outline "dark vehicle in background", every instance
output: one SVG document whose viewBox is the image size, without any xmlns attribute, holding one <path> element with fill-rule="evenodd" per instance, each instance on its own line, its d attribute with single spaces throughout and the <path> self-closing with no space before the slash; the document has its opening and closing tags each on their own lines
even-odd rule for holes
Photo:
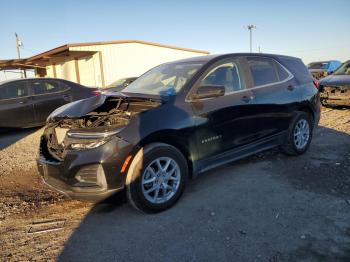
<svg viewBox="0 0 350 262">
<path fill-rule="evenodd" d="M 315 79 L 319 79 L 318 80 L 326 76 L 331 74 L 337 69 L 341 66 L 342 63 L 339 61 L 335 60 L 331 60 L 329 61 L 313 62 L 308 65 L 308 69 Z"/>
<path fill-rule="evenodd" d="M 116 81 L 109 85 L 105 88 L 104 87 L 101 91 L 105 92 L 108 91 L 108 92 L 110 91 L 114 92 L 113 91 L 119 92 L 120 91 L 129 85 L 138 78 L 136 77 L 129 77 L 127 78 L 123 78 Z"/>
<path fill-rule="evenodd" d="M 31 79 L 23 79 L 0 82 L 0 128 L 11 128 L 30 127 L 44 125 L 49 114 L 57 108 L 65 104 L 92 96 L 98 94 L 97 89 L 89 88 L 66 80 L 51 78 L 35 78 Z"/>
<path fill-rule="evenodd" d="M 320 111 L 319 94 L 311 76 L 303 62 L 298 58 L 276 55 L 242 53 L 222 55 L 205 56 L 182 60 L 157 66 L 141 76 L 120 93 L 111 93 L 77 102 L 58 109 L 49 116 L 46 128 L 41 139 L 38 167 L 45 183 L 64 194 L 79 199 L 102 199 L 114 193 L 125 189 L 130 203 L 138 209 L 147 212 L 158 212 L 170 207 L 178 200 L 184 190 L 188 178 L 226 163 L 278 146 L 286 153 L 292 155 L 303 154 L 309 147 L 314 127 L 319 123 Z"/>
<path fill-rule="evenodd" d="M 350 60 L 346 62 L 332 74 L 320 80 L 319 85 L 320 83 L 320 89 L 321 103 L 326 106 L 328 105 L 341 106 L 350 106 Z"/>
</svg>

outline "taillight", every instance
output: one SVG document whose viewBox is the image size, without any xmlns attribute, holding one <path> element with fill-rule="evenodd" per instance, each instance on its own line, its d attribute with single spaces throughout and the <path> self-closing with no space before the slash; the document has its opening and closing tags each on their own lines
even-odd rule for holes
<svg viewBox="0 0 350 262">
<path fill-rule="evenodd" d="M 314 83 L 315 88 L 319 89 L 319 87 L 320 85 L 318 80 L 314 78 L 313 81 L 313 85 Z"/>
<path fill-rule="evenodd" d="M 99 90 L 96 90 L 92 91 L 92 93 L 93 96 L 97 96 L 101 95 L 101 91 Z"/>
</svg>

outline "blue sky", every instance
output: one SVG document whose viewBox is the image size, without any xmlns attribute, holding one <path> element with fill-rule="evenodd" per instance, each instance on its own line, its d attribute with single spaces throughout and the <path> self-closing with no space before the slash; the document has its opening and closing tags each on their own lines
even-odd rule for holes
<svg viewBox="0 0 350 262">
<path fill-rule="evenodd" d="M 213 53 L 242 52 L 249 51 L 249 31 L 243 27 L 251 22 L 257 26 L 253 35 L 253 48 L 256 52 L 261 45 L 262 52 L 286 54 L 300 57 L 307 63 L 314 60 L 333 59 L 345 60 L 350 59 L 350 0 L 322 0 L 248 1 L 224 1 L 220 0 L 212 1 L 184 1 L 178 0 L 169 1 L 165 0 L 159 1 L 114 1 L 102 0 L 68 1 L 64 0 L 56 1 L 31 0 L 26 1 L 0 0 L 0 59 L 16 58 L 14 32 L 17 32 L 23 41 L 24 47 L 21 51 L 23 57 L 31 56 L 39 52 L 45 51 L 66 43 L 130 39 L 135 39 L 156 42 L 209 51 Z"/>
</svg>

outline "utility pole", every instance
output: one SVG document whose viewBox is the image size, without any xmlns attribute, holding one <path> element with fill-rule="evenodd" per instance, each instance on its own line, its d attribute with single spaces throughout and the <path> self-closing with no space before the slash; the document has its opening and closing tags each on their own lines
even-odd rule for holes
<svg viewBox="0 0 350 262">
<path fill-rule="evenodd" d="M 17 55 L 18 59 L 20 59 L 20 51 L 19 47 L 22 46 L 23 46 L 23 44 L 21 40 L 19 38 L 16 32 L 15 35 L 16 39 L 16 43 Z M 26 72 L 25 68 L 23 71 L 21 69 L 21 78 L 23 78 L 23 73 L 24 71 L 24 78 L 27 78 Z"/>
<path fill-rule="evenodd" d="M 251 24 L 247 26 L 247 28 L 250 32 L 250 53 L 252 53 L 252 30 L 257 28 L 256 27 L 256 26 L 252 24 Z"/>
</svg>

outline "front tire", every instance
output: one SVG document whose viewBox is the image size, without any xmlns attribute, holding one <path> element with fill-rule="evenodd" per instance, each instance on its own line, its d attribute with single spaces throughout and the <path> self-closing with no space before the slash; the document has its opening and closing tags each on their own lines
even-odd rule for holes
<svg viewBox="0 0 350 262">
<path fill-rule="evenodd" d="M 137 209 L 144 212 L 151 213 L 161 212 L 162 211 L 169 208 L 176 203 L 184 191 L 188 175 L 188 168 L 186 160 L 182 153 L 176 148 L 170 145 L 162 143 L 153 143 L 144 147 L 137 153 L 132 162 L 129 169 L 126 182 L 127 196 L 130 203 Z"/>
<path fill-rule="evenodd" d="M 298 112 L 291 123 L 287 136 L 285 144 L 281 146 L 283 152 L 288 155 L 299 155 L 305 153 L 310 145 L 312 139 L 313 127 L 313 122 L 310 115 L 304 112 Z"/>
</svg>

